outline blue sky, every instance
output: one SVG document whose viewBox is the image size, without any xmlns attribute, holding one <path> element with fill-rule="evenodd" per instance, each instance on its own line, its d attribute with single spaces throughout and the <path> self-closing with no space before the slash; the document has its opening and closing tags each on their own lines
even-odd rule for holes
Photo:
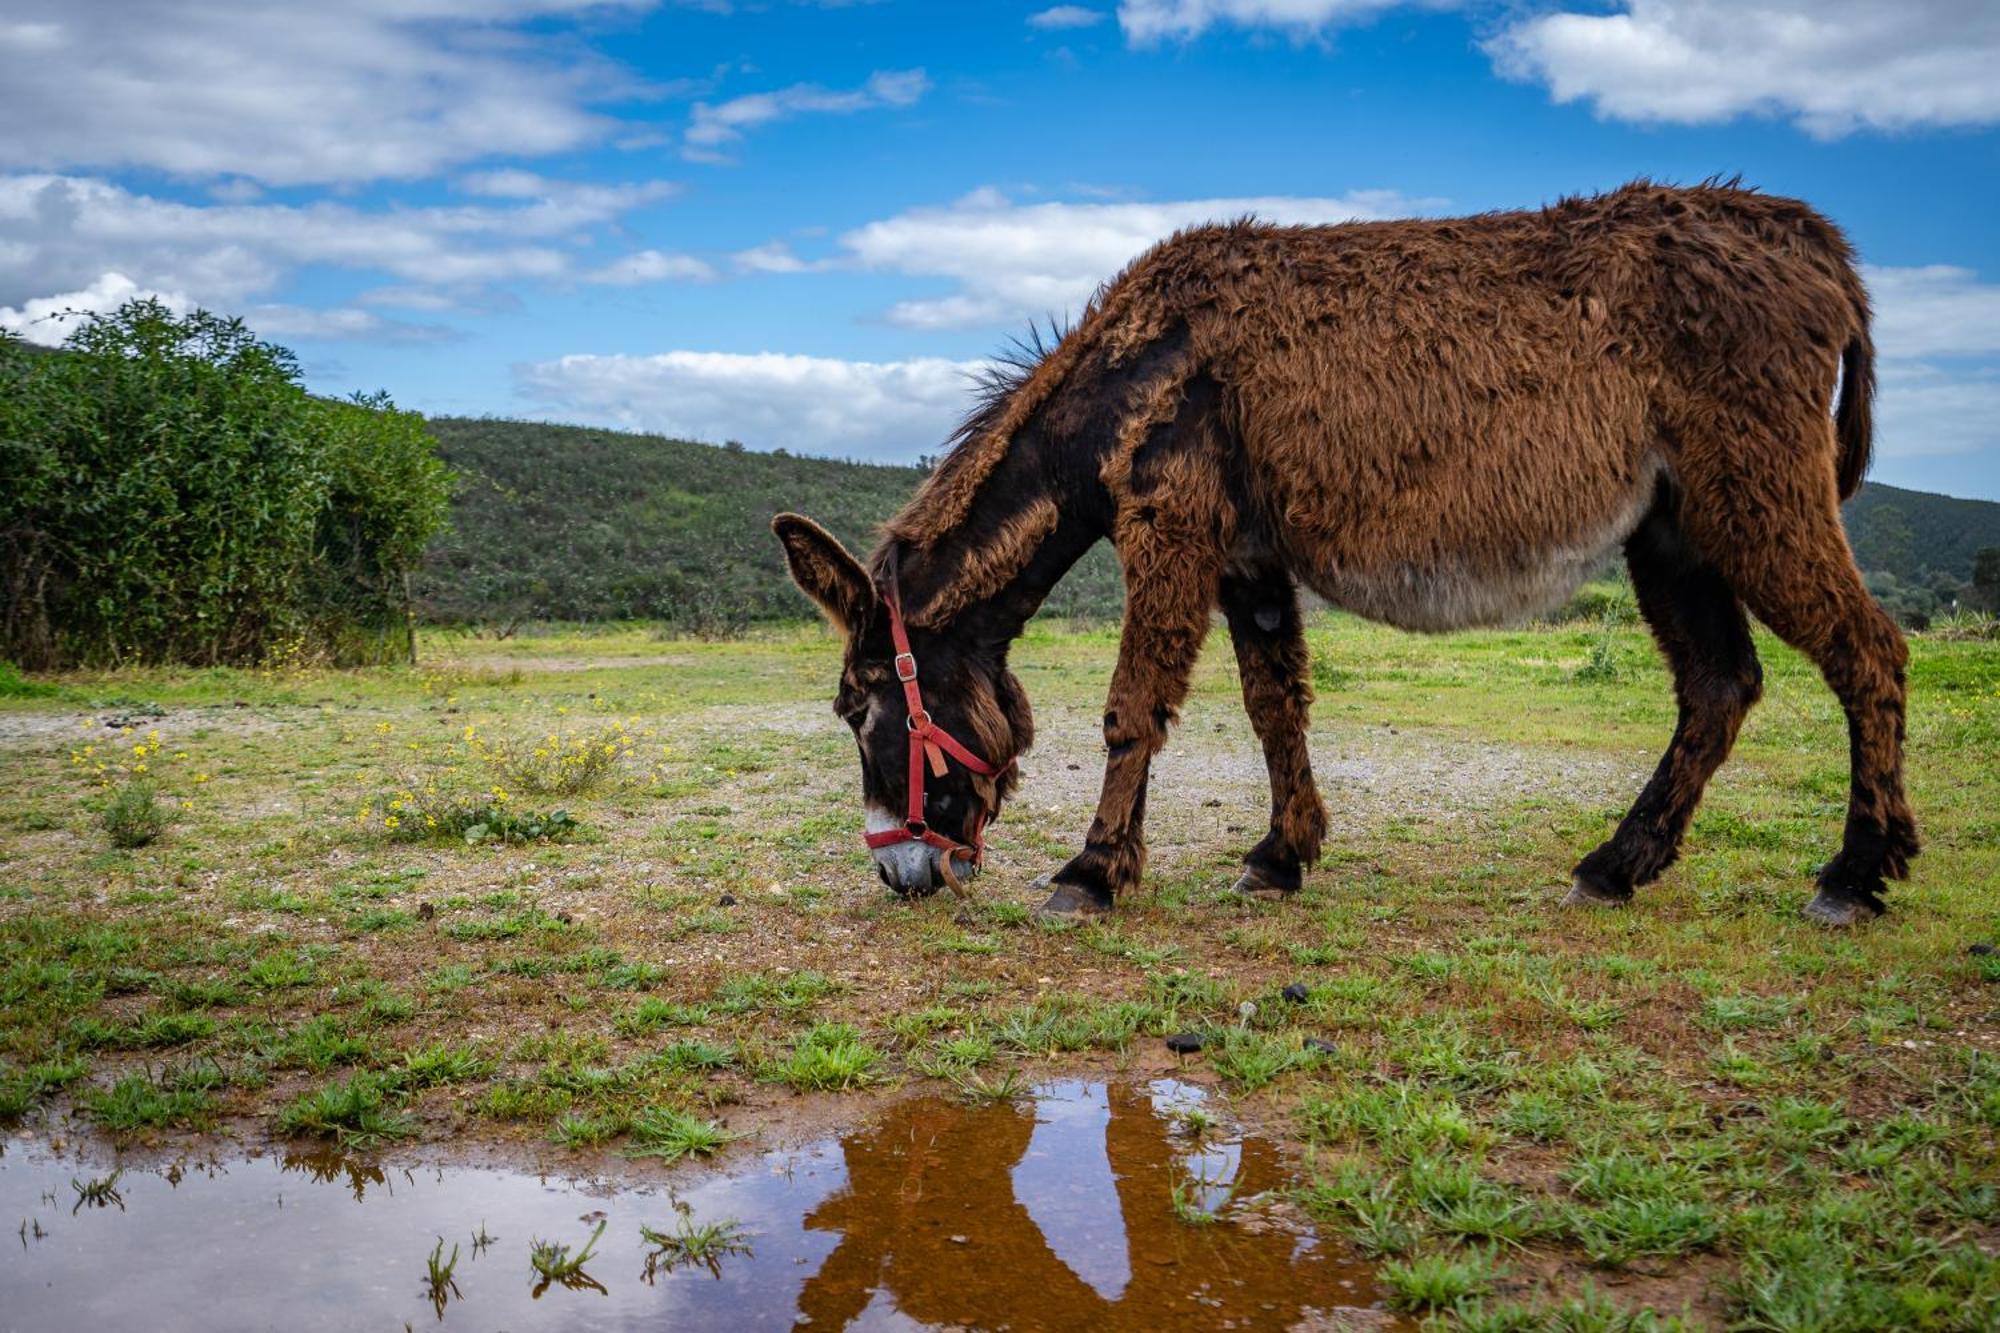
<svg viewBox="0 0 2000 1333">
<path fill-rule="evenodd" d="M 1534 205 L 1642 176 L 1688 181 L 1719 173 L 1811 201 L 1848 228 L 1869 268 L 1883 364 L 1877 479 L 2000 499 L 2000 96 L 2000 7 L 1971 0 L 1528 0 L 1130 0 L 1066 6 L 957 3 L 583 3 L 579 0 L 357 0 L 320 11 L 253 0 L 13 0 L 0 24 L 0 275 L 0 326 L 46 342 L 61 338 L 64 310 L 104 308 L 137 291 L 239 314 L 300 353 L 317 390 L 385 389 L 419 410 L 587 421 L 844 456 L 908 460 L 935 447 L 966 402 L 966 374 L 1034 317 L 1060 316 L 1158 234 L 1217 213 L 1316 221 Z"/>
</svg>

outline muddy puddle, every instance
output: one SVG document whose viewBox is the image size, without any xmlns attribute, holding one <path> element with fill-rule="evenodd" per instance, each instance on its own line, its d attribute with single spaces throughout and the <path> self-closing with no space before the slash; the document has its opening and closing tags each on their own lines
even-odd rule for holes
<svg viewBox="0 0 2000 1333">
<path fill-rule="evenodd" d="M 298 1152 L 124 1165 L 26 1138 L 7 1141 L 0 1162 L 0 1223 L 21 1228 L 0 1259 L 0 1327 L 201 1329 L 870 1328 L 1144 1329 L 1393 1326 L 1354 1312 L 1378 1301 L 1367 1271 L 1335 1244 L 1318 1241 L 1277 1198 L 1287 1179 L 1273 1146 L 1209 1122 L 1198 1089 L 1161 1080 L 1148 1084 L 1053 1082 L 1014 1103 L 971 1107 L 944 1098 L 909 1099 L 842 1137 L 737 1161 L 725 1169 L 679 1168 L 648 1181 L 643 1163 L 598 1181 L 491 1168 L 388 1166 L 361 1156 Z M 530 1249 L 538 1240 L 580 1251 L 603 1228 L 582 1269 L 550 1282 L 533 1269 Z M 433 1283 L 428 1264 L 451 1262 L 449 1276 Z"/>
</svg>

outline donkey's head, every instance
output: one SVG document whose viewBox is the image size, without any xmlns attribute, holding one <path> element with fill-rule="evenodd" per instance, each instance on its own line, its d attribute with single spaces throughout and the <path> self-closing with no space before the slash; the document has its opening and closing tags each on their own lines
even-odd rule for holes
<svg viewBox="0 0 2000 1333">
<path fill-rule="evenodd" d="M 925 895 L 976 870 L 984 830 L 1016 783 L 1014 760 L 1032 742 L 1032 718 L 1024 691 L 1005 665 L 1005 644 L 980 643 L 980 636 L 907 625 L 907 656 L 896 641 L 898 616 L 884 598 L 896 598 L 892 561 L 883 588 L 833 536 L 803 516 L 781 513 L 773 522 L 794 580 L 845 637 L 844 665 L 833 707 L 855 734 L 860 753 L 866 832 L 880 877 L 893 891 L 910 896 Z M 920 710 L 912 712 L 913 686 Z"/>
</svg>

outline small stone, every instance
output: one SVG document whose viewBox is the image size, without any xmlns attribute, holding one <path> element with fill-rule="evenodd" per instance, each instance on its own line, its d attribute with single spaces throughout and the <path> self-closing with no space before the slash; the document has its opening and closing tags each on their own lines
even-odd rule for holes
<svg viewBox="0 0 2000 1333">
<path fill-rule="evenodd" d="M 1166 1048 L 1177 1054 L 1187 1054 L 1200 1051 L 1206 1040 L 1200 1033 L 1184 1032 L 1169 1036 L 1165 1040 Z"/>
<path fill-rule="evenodd" d="M 426 901 L 419 905 L 416 915 L 418 919 L 427 921 L 434 919 L 436 912 L 435 906 L 432 902 Z"/>
<path fill-rule="evenodd" d="M 1322 1054 L 1338 1054 L 1338 1047 L 1332 1042 L 1320 1037 L 1309 1037 L 1303 1043 L 1304 1048 L 1309 1051 Z"/>
<path fill-rule="evenodd" d="M 1996 949 L 1993 944 L 1981 942 L 1970 945 L 1967 951 L 1970 955 L 1983 957 L 1995 954 Z"/>
<path fill-rule="evenodd" d="M 718 906 L 723 907 L 732 907 L 737 905 L 737 900 L 731 893 L 723 893 L 718 900 Z"/>
<path fill-rule="evenodd" d="M 962 1234 L 953 1234 L 949 1238 L 952 1243 L 960 1245 L 964 1245 L 969 1243 L 969 1237 Z"/>
<path fill-rule="evenodd" d="M 1310 993 L 1309 988 L 1303 983 L 1295 982 L 1284 987 L 1281 992 L 1282 998 L 1291 1003 L 1300 1004 L 1304 1003 L 1308 1000 Z"/>
</svg>

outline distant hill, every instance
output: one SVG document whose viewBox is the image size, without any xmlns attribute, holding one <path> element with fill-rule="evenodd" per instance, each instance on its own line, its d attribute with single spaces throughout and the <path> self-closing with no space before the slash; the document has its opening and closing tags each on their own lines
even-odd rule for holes
<svg viewBox="0 0 2000 1333">
<path fill-rule="evenodd" d="M 795 510 L 815 518 L 861 554 L 871 546 L 875 530 L 911 495 L 924 474 L 915 468 L 802 457 L 612 431 L 495 419 L 432 418 L 442 457 L 461 477 L 451 528 L 429 550 L 415 587 L 421 612 L 443 621 L 658 619 L 695 632 L 728 629 L 750 621 L 808 615 L 812 607 L 789 583 L 768 521 L 779 511 Z M 1063 614 L 1115 612 L 1120 602 L 1116 562 L 1101 549 L 1068 577 L 1047 608 Z"/>
<path fill-rule="evenodd" d="M 768 522 L 787 508 L 811 515 L 859 551 L 922 479 L 918 469 L 768 453 L 615 431 L 496 419 L 433 418 L 445 462 L 462 475 L 450 530 L 431 547 L 417 582 L 418 605 L 427 617 L 445 621 L 660 619 L 699 632 L 809 613 L 809 604 L 789 586 Z M 1868 483 L 1845 510 L 1863 568 L 1894 577 L 1875 581 L 1887 601 L 1898 585 L 1969 579 L 1975 551 L 2000 545 L 2000 503 L 1960 499 Z M 1101 545 L 1063 582 L 1047 609 L 1059 614 L 1116 615 L 1122 601 L 1116 559 Z"/>
<path fill-rule="evenodd" d="M 1921 492 L 1870 482 L 1844 507 L 1843 513 L 1858 562 L 1868 571 L 1885 571 L 1907 581 L 1929 571 L 1969 580 L 1975 553 L 1983 547 L 2000 547 L 2000 503 Z"/>
</svg>

